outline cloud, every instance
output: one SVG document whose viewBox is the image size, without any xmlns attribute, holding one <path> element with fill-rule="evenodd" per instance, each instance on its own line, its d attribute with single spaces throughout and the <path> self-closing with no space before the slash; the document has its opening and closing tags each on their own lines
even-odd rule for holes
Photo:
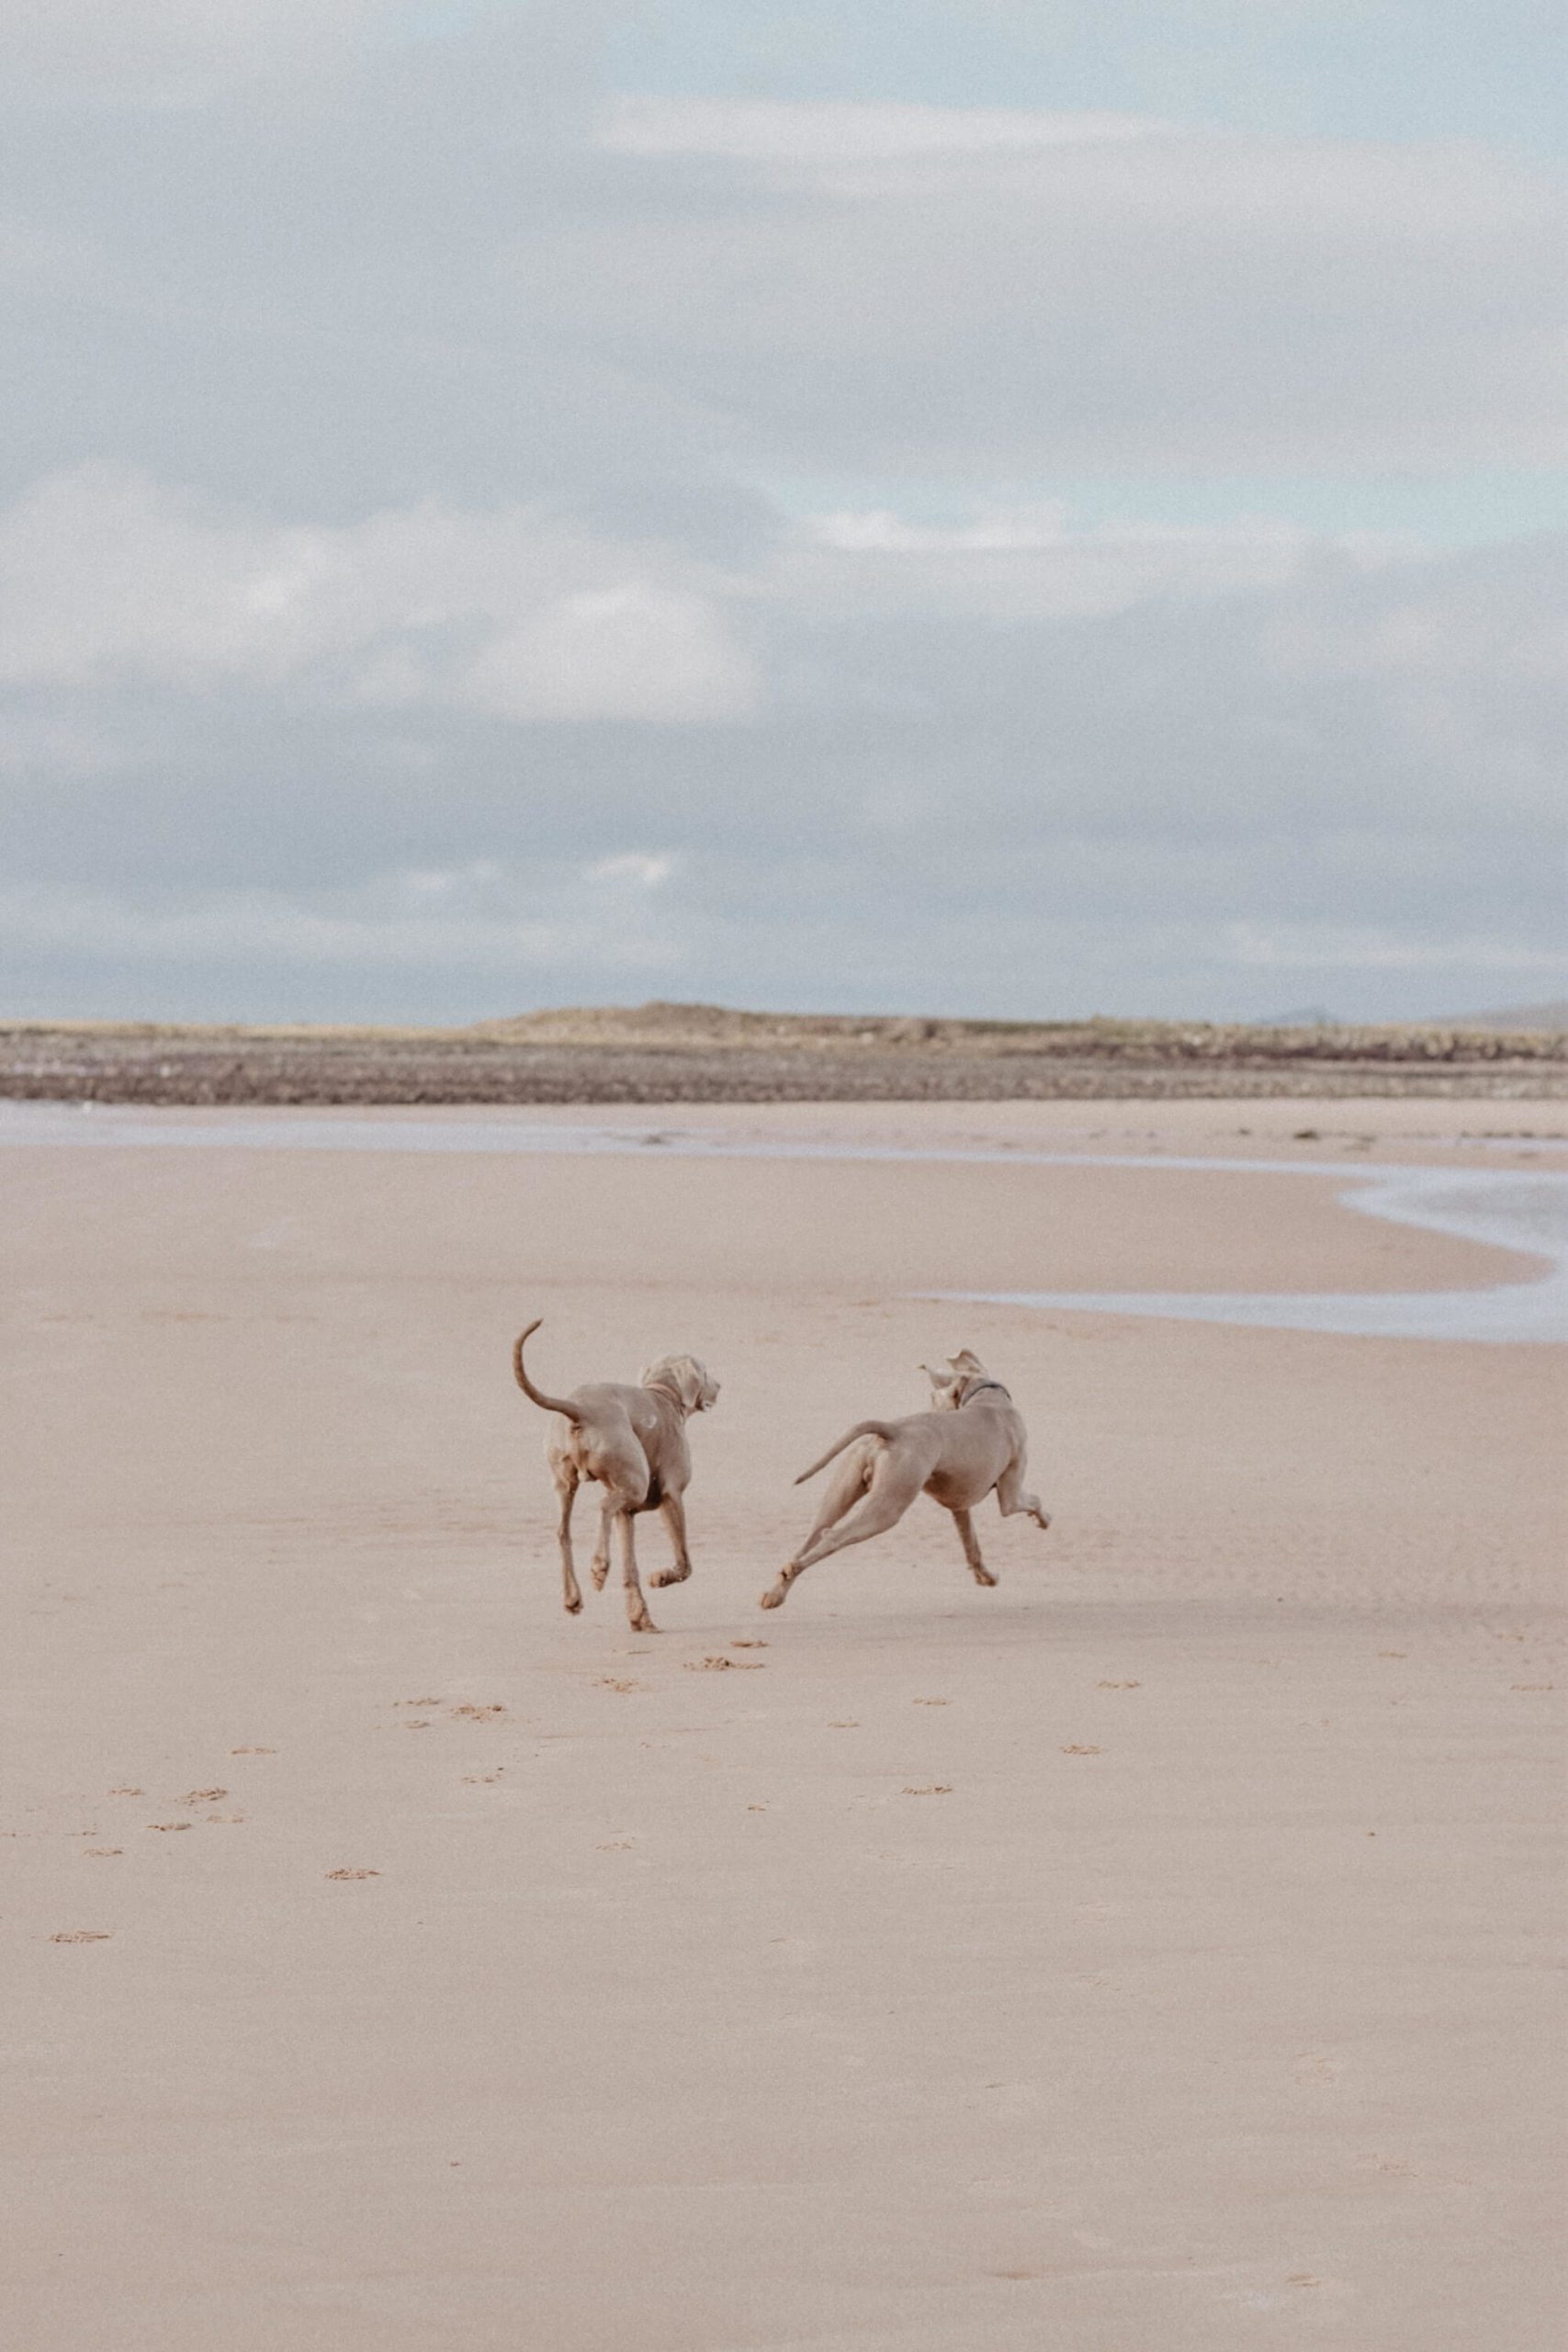
<svg viewBox="0 0 1568 2352">
<path fill-rule="evenodd" d="M 1172 128 L 1153 119 L 1129 115 L 903 103 L 795 102 L 710 96 L 622 96 L 609 98 L 596 119 L 596 141 L 607 151 L 648 157 L 704 156 L 817 167 L 852 159 L 879 161 L 915 156 L 998 153 L 1154 136 Z"/>
<path fill-rule="evenodd" d="M 749 666 L 712 601 L 676 590 L 634 581 L 558 597 L 523 625 L 491 640 L 467 668 L 461 682 L 464 697 L 502 716 L 522 719 L 617 719 L 673 724 L 744 717 L 753 697 Z"/>
<path fill-rule="evenodd" d="M 470 38 L 368 50 L 330 87 L 309 71 L 175 116 L 114 112 L 96 124 L 90 174 L 70 119 L 12 118 L 0 168 L 0 202 L 29 298 L 5 439 L 22 479 L 107 456 L 233 499 L 343 519 L 430 493 L 456 505 L 639 493 L 787 470 L 1000 480 L 1098 468 L 1190 474 L 1551 463 L 1561 455 L 1561 174 L 1485 149 L 1266 139 L 1058 112 L 635 96 L 606 102 L 593 86 L 590 30 L 572 35 L 562 9 L 486 21 Z"/>
<path fill-rule="evenodd" d="M 931 711 L 976 663 L 994 672 L 1030 628 L 1278 590 L 1258 651 L 1276 677 L 1393 681 L 1450 701 L 1461 677 L 1548 680 L 1562 672 L 1562 634 L 1548 599 L 1468 596 L 1400 540 L 1365 537 L 1335 542 L 1263 518 L 1207 530 L 1125 525 L 1074 529 L 1060 503 L 991 505 L 941 526 L 875 509 L 808 514 L 754 541 L 750 562 L 716 565 L 660 539 L 612 540 L 536 506 L 463 512 L 427 499 L 344 526 L 282 524 L 124 469 L 90 466 L 37 482 L 0 517 L 0 678 L 17 686 L 88 691 L 148 684 L 209 695 L 239 682 L 344 707 L 468 709 L 516 723 L 732 725 L 759 719 L 770 699 Z"/>
<path fill-rule="evenodd" d="M 167 107 L 202 105 L 231 86 L 286 69 L 293 76 L 312 74 L 352 55 L 358 38 L 396 13 L 389 0 L 6 0 L 0 59 L 14 91 L 50 102 Z"/>
<path fill-rule="evenodd" d="M 1001 528 L 994 512 L 961 562 L 997 573 L 987 603 L 940 541 L 873 555 L 789 537 L 713 594 L 720 630 L 744 634 L 757 689 L 740 715 L 686 728 L 621 718 L 609 694 L 594 718 L 502 713 L 473 689 L 471 643 L 405 631 L 413 683 L 399 701 L 357 617 L 345 653 L 194 696 L 178 679 L 29 686 L 17 703 L 30 732 L 0 806 L 0 865 L 15 877 L 0 916 L 10 1002 L 46 1001 L 75 972 L 73 1002 L 467 1018 L 527 1002 L 622 997 L 655 973 L 657 992 L 832 1007 L 1245 1013 L 1276 1009 L 1274 978 L 1311 969 L 1337 1011 L 1371 1017 L 1475 1001 L 1547 968 L 1560 942 L 1560 696 L 1534 665 L 1503 675 L 1487 647 L 1527 639 L 1562 560 L 1550 543 L 1398 562 L 1307 545 L 1275 577 L 1151 584 L 1134 536 L 1116 595 L 1098 607 L 1046 596 L 1030 569 L 1062 554 L 1044 523 Z M 452 578 L 468 580 L 465 610 L 498 605 L 515 544 L 467 518 L 449 541 L 425 521 L 402 574 L 381 558 L 367 607 L 408 619 L 410 577 L 447 614 Z M 57 763 L 50 729 L 84 718 L 124 756 L 110 769 Z M 1348 675 L 1345 642 L 1370 648 Z"/>
<path fill-rule="evenodd" d="M 595 52 L 617 0 L 452 10 L 239 0 L 31 0 L 6 18 L 17 87 L 0 141 L 0 263 L 17 321 L 0 431 L 0 851 L 10 1001 L 117 1005 L 475 1014 L 521 999 L 615 994 L 619 955 L 697 995 L 956 1009 L 1244 1011 L 1302 956 L 1344 1011 L 1484 1000 L 1496 956 L 1547 954 L 1558 922 L 1561 549 L 1541 538 L 1438 558 L 1416 537 L 1307 530 L 1269 505 L 1269 480 L 1409 482 L 1543 462 L 1559 442 L 1560 177 L 1508 151 L 1216 131 L 1145 84 L 1078 108 L 895 103 L 868 74 L 850 100 L 604 93 Z M 1248 475 L 1252 510 L 1218 528 L 1170 528 L 1184 488 Z M 1104 476 L 1165 485 L 1166 503 L 1078 494 Z"/>
<path fill-rule="evenodd" d="M 597 882 L 633 883 L 647 890 L 656 889 L 669 879 L 678 862 L 669 854 L 649 854 L 646 853 L 620 853 L 595 862 L 586 869 L 587 879 Z"/>
<path fill-rule="evenodd" d="M 100 775 L 111 773 L 124 764 L 124 747 L 116 729 L 101 714 L 29 711 L 18 706 L 0 713 L 0 775 L 18 782 L 40 776 Z"/>
<path fill-rule="evenodd" d="M 1261 516 L 1214 528 L 1179 528 L 1150 523 L 1076 527 L 1060 501 L 984 505 L 972 518 L 942 525 L 908 519 L 887 509 L 839 509 L 799 518 L 782 549 L 777 575 L 800 608 L 853 624 L 869 614 L 949 615 L 972 621 L 1015 622 L 1118 613 L 1156 597 L 1204 598 L 1287 583 L 1326 545 L 1337 544 L 1356 566 L 1375 569 L 1413 553 L 1409 540 L 1362 533 L 1331 543 L 1300 526 Z"/>
<path fill-rule="evenodd" d="M 282 526 L 162 486 L 142 473 L 91 466 L 37 483 L 0 521 L 0 676 L 17 684 L 85 687 L 147 680 L 201 688 L 232 679 L 282 684 L 315 672 L 327 690 L 369 701 L 462 703 L 513 718 L 697 722 L 741 715 L 752 693 L 748 656 L 725 622 L 712 582 L 702 585 L 665 550 L 598 541 L 525 508 L 465 515 L 427 501 L 344 527 Z"/>
<path fill-rule="evenodd" d="M 1226 942 L 1230 955 L 1238 965 L 1273 969 L 1347 972 L 1451 970 L 1459 966 L 1472 972 L 1524 977 L 1568 972 L 1568 954 L 1491 937 L 1404 935 L 1375 928 L 1328 924 L 1286 924 L 1270 928 L 1252 923 L 1236 923 L 1227 927 Z"/>
<path fill-rule="evenodd" d="M 1563 221 L 1561 180 L 1548 170 L 1474 150 L 1384 148 L 1198 134 L 1062 137 L 1057 117 L 1040 117 L 1032 145 L 1010 114 L 989 142 L 955 117 L 951 142 L 899 141 L 899 110 L 775 107 L 758 113 L 768 138 L 748 138 L 749 110 L 649 101 L 637 113 L 638 178 L 576 220 L 535 222 L 512 243 L 506 273 L 522 296 L 554 311 L 576 342 L 723 414 L 734 437 L 798 465 L 1001 474 L 1103 465 L 1228 469 L 1550 460 L 1562 453 L 1556 265 Z"/>
<path fill-rule="evenodd" d="M 1351 682 L 1371 679 L 1441 682 L 1462 678 L 1500 688 L 1560 684 L 1568 674 L 1568 613 L 1560 592 L 1568 582 L 1564 541 L 1546 535 L 1523 548 L 1482 551 L 1462 565 L 1415 567 L 1406 579 L 1383 582 L 1375 592 L 1348 569 L 1320 575 L 1318 591 L 1280 619 L 1269 642 L 1271 658 L 1284 673 Z M 1531 593 L 1519 594 L 1521 574 L 1531 581 Z"/>
<path fill-rule="evenodd" d="M 570 962 L 590 963 L 617 976 L 670 972 L 682 963 L 681 940 L 648 910 L 649 897 L 671 870 L 672 861 L 632 852 L 581 869 L 547 860 L 532 872 L 513 872 L 488 859 L 456 869 L 411 869 L 379 874 L 347 890 L 289 893 L 255 888 L 149 895 L 30 885 L 0 886 L 0 921 L 11 955 L 65 955 L 85 966 L 247 967 L 392 970 L 409 975 L 449 970 L 525 981 Z"/>
</svg>

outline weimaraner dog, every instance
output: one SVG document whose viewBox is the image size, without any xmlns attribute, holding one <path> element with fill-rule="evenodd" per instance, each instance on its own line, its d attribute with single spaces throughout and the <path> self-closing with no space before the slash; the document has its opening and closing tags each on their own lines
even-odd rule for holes
<svg viewBox="0 0 1568 2352">
<path fill-rule="evenodd" d="M 1027 1432 L 1007 1389 L 990 1375 L 971 1351 L 964 1350 L 941 1369 L 924 1366 L 931 1384 L 933 1409 L 893 1421 L 865 1420 L 856 1424 L 795 1483 L 808 1481 L 840 1454 L 847 1454 L 828 1490 L 809 1535 L 761 1600 L 763 1609 L 778 1608 L 803 1570 L 839 1550 L 892 1528 L 922 1490 L 953 1514 L 970 1571 L 977 1584 L 993 1587 L 998 1579 L 984 1565 L 970 1513 L 994 1489 L 1003 1516 L 1026 1513 L 1043 1530 L 1050 1522 L 1037 1498 L 1023 1488 Z"/>
<path fill-rule="evenodd" d="M 545 1446 L 560 1507 L 558 1528 L 565 1609 L 575 1615 L 583 1606 L 573 1561 L 570 1523 L 579 1483 L 597 1480 L 604 1488 L 598 1539 L 590 1568 L 595 1589 L 602 1589 L 609 1571 L 610 1524 L 618 1524 L 628 1616 L 634 1631 L 656 1632 L 638 1580 L 632 1526 L 634 1515 L 658 1508 L 664 1518 L 675 1552 L 674 1566 L 649 1579 L 656 1589 L 684 1581 L 691 1574 L 682 1498 L 693 1469 L 684 1424 L 690 1415 L 711 1408 L 720 1390 L 701 1362 L 690 1355 L 667 1356 L 646 1367 L 637 1385 L 586 1383 L 564 1399 L 546 1395 L 534 1385 L 525 1367 L 524 1343 L 541 1326 L 538 1318 L 523 1331 L 513 1346 L 513 1368 L 518 1384 L 533 1402 L 566 1424 L 551 1426 Z"/>
</svg>

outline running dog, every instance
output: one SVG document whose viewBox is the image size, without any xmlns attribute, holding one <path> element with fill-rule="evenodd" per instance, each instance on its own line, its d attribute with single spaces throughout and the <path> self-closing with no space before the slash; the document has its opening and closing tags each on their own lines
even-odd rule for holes
<svg viewBox="0 0 1568 2352">
<path fill-rule="evenodd" d="M 590 1568 L 595 1589 L 602 1589 L 608 1575 L 611 1525 L 617 1525 L 629 1621 L 636 1632 L 656 1632 L 638 1578 L 631 1521 L 637 1514 L 658 1508 L 662 1514 L 675 1551 L 674 1566 L 649 1578 L 656 1589 L 683 1581 L 692 1575 L 682 1499 L 693 1470 L 684 1425 L 690 1415 L 712 1408 L 720 1390 L 700 1361 L 687 1354 L 662 1358 L 643 1370 L 638 1385 L 586 1384 L 561 1399 L 536 1389 L 525 1369 L 524 1344 L 541 1325 L 537 1318 L 518 1338 L 513 1350 L 515 1378 L 527 1397 L 567 1426 L 551 1425 L 545 1446 L 560 1509 L 558 1526 L 565 1610 L 575 1615 L 583 1606 L 573 1562 L 570 1524 L 577 1487 L 584 1480 L 600 1482 L 604 1490 L 597 1544 Z"/>
<path fill-rule="evenodd" d="M 801 1572 L 835 1552 L 893 1528 L 922 1490 L 953 1514 L 970 1571 L 977 1583 L 991 1588 L 998 1580 L 984 1563 L 971 1521 L 972 1510 L 995 1490 L 1002 1515 L 1028 1514 L 1043 1531 L 1050 1522 L 1037 1498 L 1024 1489 L 1027 1440 L 1024 1426 L 1006 1387 L 989 1375 L 974 1352 L 964 1349 L 942 1369 L 923 1366 L 931 1383 L 932 1410 L 892 1421 L 866 1420 L 858 1423 L 795 1482 L 804 1484 L 840 1455 L 847 1455 L 834 1476 L 808 1537 L 760 1601 L 764 1610 L 779 1608 Z"/>
</svg>

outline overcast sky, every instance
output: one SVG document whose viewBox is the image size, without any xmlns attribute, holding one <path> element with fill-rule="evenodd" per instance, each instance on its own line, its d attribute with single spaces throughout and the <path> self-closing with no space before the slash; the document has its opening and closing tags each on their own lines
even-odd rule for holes
<svg viewBox="0 0 1568 2352">
<path fill-rule="evenodd" d="M 0 395 L 0 1013 L 460 1021 L 553 1003 L 677 998 L 805 1009 L 1240 1017 L 1320 1004 L 1351 1018 L 1410 1017 L 1563 995 L 1563 358 L 1560 18 L 1538 0 L 5 0 L 0 31 L 0 280 L 12 326 Z"/>
</svg>

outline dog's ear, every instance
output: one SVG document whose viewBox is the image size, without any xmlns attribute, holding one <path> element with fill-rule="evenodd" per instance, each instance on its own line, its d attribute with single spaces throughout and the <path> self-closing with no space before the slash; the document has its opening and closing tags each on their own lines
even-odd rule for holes
<svg viewBox="0 0 1568 2352">
<path fill-rule="evenodd" d="M 660 1375 L 673 1386 L 687 1415 L 709 1409 L 716 1401 L 719 1392 L 718 1386 L 700 1361 L 689 1354 L 664 1360 L 649 1370 L 650 1374 Z"/>
<path fill-rule="evenodd" d="M 948 1360 L 955 1374 L 961 1376 L 972 1377 L 985 1374 L 985 1367 L 973 1351 L 964 1348 Z"/>
</svg>

